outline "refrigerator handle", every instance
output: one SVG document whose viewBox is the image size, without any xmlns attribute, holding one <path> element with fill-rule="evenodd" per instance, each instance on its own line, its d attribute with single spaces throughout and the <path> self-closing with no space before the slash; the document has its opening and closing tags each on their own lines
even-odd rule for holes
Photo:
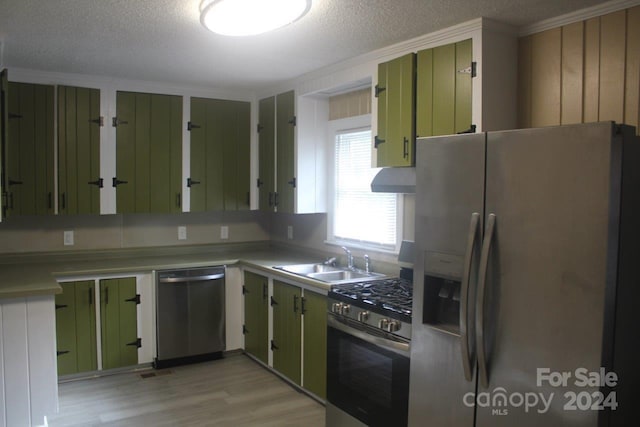
<svg viewBox="0 0 640 427">
<path fill-rule="evenodd" d="M 476 344 L 478 355 L 479 376 L 482 387 L 488 388 L 488 373 L 487 360 L 484 337 L 484 310 L 485 300 L 486 280 L 489 258 L 495 228 L 496 214 L 490 213 L 487 219 L 487 227 L 483 242 L 480 259 L 478 293 L 476 303 Z"/>
<path fill-rule="evenodd" d="M 465 378 L 468 382 L 472 382 L 472 362 L 473 356 L 469 344 L 469 331 L 468 327 L 469 307 L 469 290 L 473 253 L 478 233 L 478 229 L 480 217 L 479 213 L 474 212 L 471 215 L 464 261 L 464 269 L 461 286 L 460 314 L 460 340 L 463 366 Z"/>
</svg>

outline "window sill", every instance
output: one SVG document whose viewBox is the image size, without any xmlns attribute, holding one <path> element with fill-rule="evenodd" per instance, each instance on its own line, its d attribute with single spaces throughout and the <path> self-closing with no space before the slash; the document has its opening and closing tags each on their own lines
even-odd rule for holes
<svg viewBox="0 0 640 427">
<path fill-rule="evenodd" d="M 392 248 L 387 249 L 379 246 L 372 245 L 368 245 L 363 243 L 359 243 L 355 241 L 334 239 L 328 239 L 323 242 L 328 245 L 342 247 L 342 246 L 346 247 L 351 250 L 352 249 L 362 250 L 364 251 L 389 255 L 393 255 L 397 256 L 399 254 L 399 250 L 395 248 L 391 249 Z"/>
</svg>

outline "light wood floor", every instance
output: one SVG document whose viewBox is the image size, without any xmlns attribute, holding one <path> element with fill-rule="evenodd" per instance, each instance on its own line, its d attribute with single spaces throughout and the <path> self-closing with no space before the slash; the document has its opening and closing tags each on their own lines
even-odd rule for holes
<svg viewBox="0 0 640 427">
<path fill-rule="evenodd" d="M 154 377 L 142 378 L 140 373 L 127 373 L 59 384 L 59 414 L 49 419 L 49 427 L 71 426 L 247 426 L 288 426 L 325 427 L 325 407 L 294 388 L 241 353 L 216 361 L 178 367 L 157 371 Z"/>
</svg>

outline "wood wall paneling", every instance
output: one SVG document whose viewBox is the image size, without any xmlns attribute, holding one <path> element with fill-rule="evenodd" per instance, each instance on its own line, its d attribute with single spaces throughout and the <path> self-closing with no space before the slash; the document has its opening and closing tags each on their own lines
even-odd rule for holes
<svg viewBox="0 0 640 427">
<path fill-rule="evenodd" d="M 625 123 L 631 125 L 638 127 L 640 124 L 640 5 L 628 10 L 627 17 L 627 36 L 626 34 L 627 47 L 626 58 L 627 56 L 626 71 L 625 100 Z M 637 129 L 639 135 L 640 130 Z"/>
<path fill-rule="evenodd" d="M 371 103 L 372 101 L 370 88 L 363 89 L 333 96 L 329 98 L 329 120 L 334 120 L 362 115 L 371 113 Z"/>
<path fill-rule="evenodd" d="M 532 47 L 531 51 L 532 63 L 531 96 L 531 123 L 533 127 L 557 125 L 560 121 L 561 85 L 561 41 L 562 35 L 560 27 L 552 30 L 532 35 Z"/>
<path fill-rule="evenodd" d="M 518 118 L 517 123 L 520 128 L 527 128 L 531 127 L 531 41 L 531 36 L 527 36 L 520 38 L 518 48 L 519 52 L 518 59 Z"/>
<path fill-rule="evenodd" d="M 599 121 L 612 120 L 618 123 L 624 123 L 624 104 L 626 48 L 625 42 L 626 34 L 626 11 L 622 10 L 601 17 L 600 46 L 600 90 Z"/>
<path fill-rule="evenodd" d="M 593 122 L 598 121 L 599 113 L 599 91 L 600 69 L 600 21 L 598 17 L 585 21 L 584 74 L 583 115 L 583 122 Z"/>
<path fill-rule="evenodd" d="M 584 72 L 583 74 L 584 42 L 584 22 L 578 22 L 562 28 L 562 59 L 561 120 L 561 124 L 573 124 L 582 122 L 583 90 Z"/>
</svg>

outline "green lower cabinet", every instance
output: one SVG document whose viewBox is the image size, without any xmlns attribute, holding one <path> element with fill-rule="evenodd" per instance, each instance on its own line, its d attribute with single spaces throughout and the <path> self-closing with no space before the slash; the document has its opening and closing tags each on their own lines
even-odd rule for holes
<svg viewBox="0 0 640 427">
<path fill-rule="evenodd" d="M 302 309 L 304 329 L 303 336 L 303 387 L 321 398 L 326 398 L 326 362 L 327 302 L 326 297 L 317 293 L 305 290 L 302 299 Z"/>
<path fill-rule="evenodd" d="M 95 281 L 91 280 L 61 283 L 62 293 L 55 295 L 57 356 L 58 375 L 67 375 L 97 370 L 96 345 L 96 320 L 94 300 Z"/>
<path fill-rule="evenodd" d="M 249 272 L 244 272 L 244 286 L 243 290 L 245 319 L 243 328 L 245 344 L 245 351 L 262 361 L 264 364 L 268 364 L 268 278 L 260 275 Z"/>
<path fill-rule="evenodd" d="M 110 369 L 138 364 L 138 352 L 139 342 L 137 334 L 137 304 L 140 298 L 136 293 L 136 277 L 109 279 L 100 280 L 101 304 L 102 362 L 102 369 Z"/>
<path fill-rule="evenodd" d="M 301 288 L 274 280 L 273 285 L 273 297 L 271 302 L 273 314 L 273 338 L 271 344 L 273 355 L 273 368 L 295 383 L 301 386 Z"/>
</svg>

